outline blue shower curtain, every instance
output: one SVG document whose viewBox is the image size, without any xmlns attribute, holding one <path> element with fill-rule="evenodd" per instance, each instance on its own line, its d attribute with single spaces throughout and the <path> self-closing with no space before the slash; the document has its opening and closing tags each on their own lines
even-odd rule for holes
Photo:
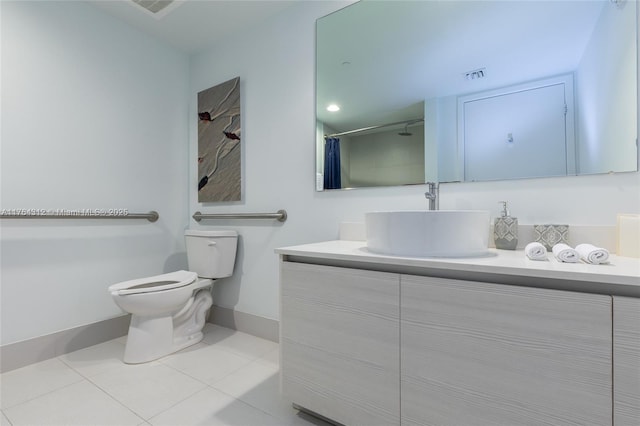
<svg viewBox="0 0 640 426">
<path fill-rule="evenodd" d="M 325 138 L 325 147 L 324 170 L 324 189 L 341 189 L 341 174 L 340 151 L 340 140 L 337 138 Z"/>
</svg>

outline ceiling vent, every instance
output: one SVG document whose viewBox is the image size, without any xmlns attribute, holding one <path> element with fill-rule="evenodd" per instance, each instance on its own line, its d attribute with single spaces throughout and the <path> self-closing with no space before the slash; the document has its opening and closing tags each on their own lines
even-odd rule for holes
<svg viewBox="0 0 640 426">
<path fill-rule="evenodd" d="M 465 73 L 464 75 L 466 80 L 474 80 L 486 77 L 486 68 L 482 68 L 474 70 Z"/>
<path fill-rule="evenodd" d="M 136 4 L 153 14 L 157 14 L 171 4 L 175 0 L 131 0 Z"/>
</svg>

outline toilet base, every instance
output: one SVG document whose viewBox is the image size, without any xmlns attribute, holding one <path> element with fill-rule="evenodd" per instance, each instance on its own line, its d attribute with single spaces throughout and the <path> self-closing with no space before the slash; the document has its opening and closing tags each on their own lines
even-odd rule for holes
<svg viewBox="0 0 640 426">
<path fill-rule="evenodd" d="M 206 315 L 212 304 L 210 289 L 206 288 L 198 292 L 176 316 L 147 317 L 132 315 L 123 360 L 126 364 L 137 364 L 152 361 L 201 342 L 204 336 L 202 332 L 205 322 Z"/>
<path fill-rule="evenodd" d="M 135 364 L 153 361 L 180 350 L 200 342 L 203 338 L 203 332 L 198 332 L 186 338 L 181 338 L 179 343 L 175 344 L 173 340 L 173 322 L 171 317 L 153 318 L 144 318 L 132 316 L 124 354 L 123 361 L 128 364 Z"/>
</svg>

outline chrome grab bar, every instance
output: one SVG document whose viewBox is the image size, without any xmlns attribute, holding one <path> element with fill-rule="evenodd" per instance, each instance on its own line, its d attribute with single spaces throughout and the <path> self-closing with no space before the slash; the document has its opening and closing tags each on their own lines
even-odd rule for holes
<svg viewBox="0 0 640 426">
<path fill-rule="evenodd" d="M 62 210 L 54 211 L 38 209 L 2 209 L 0 215 L 0 219 L 146 219 L 150 222 L 156 222 L 159 218 L 159 214 L 155 211 L 151 211 L 147 213 L 130 213 L 124 209 L 92 209 L 70 210 Z"/>
<path fill-rule="evenodd" d="M 203 219 L 276 219 L 281 222 L 285 222 L 287 219 L 287 214 L 286 210 L 282 209 L 274 213 L 224 213 L 204 214 L 198 211 L 194 213 L 192 217 L 196 222 L 200 222 Z"/>
</svg>

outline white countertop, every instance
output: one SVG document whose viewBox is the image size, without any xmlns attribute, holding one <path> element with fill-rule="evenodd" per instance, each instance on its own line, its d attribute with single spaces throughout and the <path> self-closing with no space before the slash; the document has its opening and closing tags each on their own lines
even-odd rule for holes
<svg viewBox="0 0 640 426">
<path fill-rule="evenodd" d="M 533 261 L 527 258 L 522 250 L 511 251 L 507 250 L 490 249 L 487 257 L 461 258 L 421 258 L 384 255 L 369 252 L 364 241 L 335 240 L 309 244 L 279 248 L 274 251 L 279 255 L 335 261 L 366 263 L 381 265 L 402 266 L 463 272 L 495 274 L 522 277 L 578 281 L 588 283 L 601 283 L 635 287 L 633 292 L 640 291 L 640 259 L 610 255 L 608 264 L 595 265 L 584 263 L 563 263 L 556 260 L 552 253 L 548 253 L 546 261 Z"/>
</svg>

